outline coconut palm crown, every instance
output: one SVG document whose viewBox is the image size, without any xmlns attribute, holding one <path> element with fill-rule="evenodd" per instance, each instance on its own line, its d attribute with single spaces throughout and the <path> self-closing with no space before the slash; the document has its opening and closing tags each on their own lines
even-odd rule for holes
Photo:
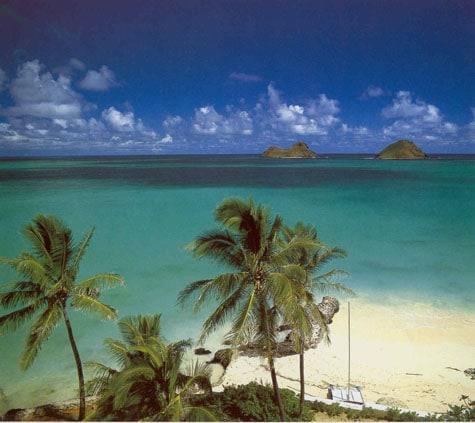
<svg viewBox="0 0 475 423">
<path fill-rule="evenodd" d="M 300 281 L 307 292 L 307 298 L 311 299 L 313 294 L 325 292 L 334 292 L 343 293 L 349 295 L 354 295 L 353 291 L 337 280 L 339 277 L 347 275 L 345 271 L 338 269 L 334 269 L 321 273 L 323 267 L 334 259 L 346 257 L 346 252 L 342 249 L 338 247 L 329 247 L 322 242 L 318 240 L 317 232 L 314 226 L 299 222 L 293 227 L 284 227 L 282 230 L 283 238 L 288 242 L 293 239 L 297 238 L 312 239 L 318 244 L 317 248 L 302 248 L 296 258 L 296 263 L 300 265 L 305 271 L 305 275 Z M 300 381 L 300 413 L 302 415 L 305 395 L 304 360 L 304 355 L 305 351 L 308 347 L 308 334 L 303 331 L 298 321 L 287 320 L 285 323 L 292 328 L 292 336 L 296 349 L 299 353 Z M 320 335 L 329 343 L 329 333 L 326 319 L 320 311 L 313 300 L 301 302 L 301 306 L 311 317 L 315 325 L 319 327 Z"/>
<path fill-rule="evenodd" d="M 215 209 L 215 217 L 219 228 L 200 236 L 188 247 L 197 258 L 206 257 L 215 260 L 230 270 L 212 279 L 199 280 L 190 284 L 179 294 L 178 302 L 182 304 L 191 297 L 195 298 L 194 311 L 199 310 L 207 300 L 218 299 L 219 305 L 203 324 L 200 341 L 204 340 L 213 331 L 232 317 L 231 328 L 227 336 L 234 346 L 241 344 L 249 340 L 249 333 L 260 344 L 268 359 L 275 396 L 280 413 L 280 419 L 285 419 L 280 397 L 274 363 L 274 356 L 277 340 L 277 315 L 273 310 L 278 309 L 285 319 L 297 322 L 306 334 L 311 330 L 311 319 L 299 303 L 309 294 L 300 281 L 305 277 L 305 269 L 296 263 L 302 249 L 316 248 L 316 241 L 305 237 L 294 237 L 286 242 L 279 236 L 283 225 L 279 215 L 272 218 L 268 210 L 260 205 L 255 205 L 252 200 L 226 199 Z"/>
<path fill-rule="evenodd" d="M 100 301 L 101 289 L 124 283 L 119 275 L 108 273 L 102 273 L 77 281 L 81 261 L 89 245 L 94 232 L 93 229 L 86 233 L 79 243 L 74 243 L 71 230 L 62 222 L 54 216 L 39 215 L 24 228 L 24 234 L 32 248 L 30 252 L 23 252 L 16 258 L 0 258 L 0 262 L 11 267 L 19 275 L 19 280 L 0 286 L 0 306 L 12 310 L 0 317 L 0 334 L 15 330 L 34 317 L 34 321 L 28 332 L 26 343 L 20 361 L 21 368 L 26 369 L 32 365 L 43 344 L 62 320 L 65 324 L 76 364 L 79 382 L 80 403 L 79 418 L 83 419 L 85 415 L 85 400 L 83 371 L 78 349 L 74 337 L 68 313 L 69 308 L 89 312 L 93 312 L 106 319 L 115 319 L 117 314 L 115 309 Z"/>
<path fill-rule="evenodd" d="M 89 394 L 99 395 L 96 411 L 89 417 L 94 420 L 112 419 L 117 420 L 137 420 L 145 418 L 156 420 L 174 421 L 185 420 L 215 420 L 214 416 L 207 409 L 190 405 L 186 400 L 190 395 L 201 390 L 211 391 L 207 367 L 197 363 L 188 369 L 183 369 L 185 351 L 192 345 L 190 339 L 167 344 L 160 334 L 160 315 L 140 316 L 122 318 L 119 322 L 119 329 L 123 340 L 106 339 L 105 345 L 116 367 L 110 367 L 98 362 L 87 363 L 94 371 L 95 376 L 88 384 Z"/>
</svg>

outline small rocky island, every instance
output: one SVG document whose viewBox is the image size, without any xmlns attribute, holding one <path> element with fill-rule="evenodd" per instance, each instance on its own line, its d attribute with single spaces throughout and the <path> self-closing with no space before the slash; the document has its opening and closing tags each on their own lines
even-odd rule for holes
<svg viewBox="0 0 475 423">
<path fill-rule="evenodd" d="M 317 154 L 309 148 L 307 144 L 303 140 L 295 143 L 290 147 L 286 149 L 280 147 L 272 146 L 265 150 L 262 155 L 269 158 L 300 158 L 316 158 Z"/>
<path fill-rule="evenodd" d="M 376 155 L 376 159 L 400 159 L 404 160 L 411 159 L 426 159 L 430 157 L 424 152 L 415 144 L 411 141 L 407 140 L 399 140 L 389 145 Z"/>
</svg>

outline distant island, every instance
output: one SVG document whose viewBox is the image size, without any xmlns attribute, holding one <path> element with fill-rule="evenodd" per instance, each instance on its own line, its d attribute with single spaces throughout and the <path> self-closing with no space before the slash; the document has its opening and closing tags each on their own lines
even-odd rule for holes
<svg viewBox="0 0 475 423">
<path fill-rule="evenodd" d="M 407 140 L 399 140 L 389 145 L 376 155 L 376 159 L 426 159 L 430 157 L 424 152 L 415 144 L 411 141 Z"/>
<path fill-rule="evenodd" d="M 295 143 L 290 147 L 286 149 L 280 147 L 272 146 L 265 150 L 262 155 L 265 157 L 274 158 L 315 158 L 318 156 L 314 151 L 310 150 L 308 146 L 305 142 L 300 141 Z"/>
</svg>

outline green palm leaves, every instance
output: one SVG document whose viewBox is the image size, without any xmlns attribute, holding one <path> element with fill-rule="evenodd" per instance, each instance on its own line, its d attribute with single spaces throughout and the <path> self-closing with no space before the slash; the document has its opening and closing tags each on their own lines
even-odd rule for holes
<svg viewBox="0 0 475 423">
<path fill-rule="evenodd" d="M 12 310 L 0 317 L 0 334 L 14 330 L 34 317 L 35 319 L 29 331 L 25 347 L 20 360 L 21 369 L 26 369 L 31 366 L 43 344 L 50 336 L 55 328 L 61 321 L 65 322 L 78 371 L 81 399 L 80 418 L 84 418 L 84 387 L 81 364 L 68 315 L 68 308 L 92 312 L 103 318 L 110 319 L 116 318 L 117 314 L 114 308 L 100 301 L 100 294 L 102 289 L 125 283 L 119 275 L 108 273 L 98 274 L 80 281 L 76 281 L 82 260 L 93 235 L 93 230 L 86 233 L 79 243 L 75 244 L 70 229 L 58 219 L 52 216 L 38 215 L 24 230 L 24 234 L 31 246 L 31 252 L 23 252 L 16 259 L 0 258 L 0 262 L 11 267 L 18 275 L 20 280 L 2 286 L 0 292 L 0 306 Z"/>
<path fill-rule="evenodd" d="M 280 410 L 280 418 L 285 419 L 280 399 L 274 362 L 279 324 L 283 323 L 292 326 L 297 349 L 303 351 L 305 339 L 311 335 L 315 321 L 326 332 L 325 321 L 313 298 L 313 290 L 329 286 L 345 290 L 344 286 L 332 280 L 338 271 L 332 271 L 320 276 L 314 276 L 314 272 L 334 257 L 345 255 L 341 249 L 329 249 L 319 240 L 314 227 L 298 224 L 292 229 L 284 226 L 280 216 L 272 217 L 268 210 L 250 200 L 229 199 L 222 202 L 215 210 L 215 219 L 219 227 L 198 237 L 188 248 L 198 258 L 207 257 L 224 265 L 230 270 L 212 279 L 196 281 L 190 284 L 179 294 L 178 302 L 183 304 L 190 299 L 194 299 L 194 311 L 198 310 L 209 300 L 218 300 L 218 305 L 204 323 L 200 337 L 200 343 L 219 326 L 230 321 L 230 329 L 226 336 L 235 346 L 251 341 L 259 346 L 268 359 L 276 400 Z"/>
<path fill-rule="evenodd" d="M 228 336 L 235 345 L 245 341 L 245 334 L 261 320 L 264 309 L 270 307 L 272 303 L 289 305 L 285 310 L 297 305 L 296 299 L 302 294 L 301 285 L 295 280 L 298 270 L 292 263 L 300 253 L 301 249 L 317 245 L 314 241 L 301 237 L 285 242 L 279 236 L 282 229 L 282 219 L 278 216 L 272 219 L 267 209 L 250 201 L 243 201 L 239 199 L 226 200 L 217 207 L 214 217 L 221 228 L 206 233 L 199 237 L 188 247 L 197 258 L 207 257 L 226 265 L 231 271 L 218 276 L 213 279 L 197 281 L 190 284 L 179 295 L 178 302 L 182 304 L 190 298 L 195 298 L 194 309 L 198 311 L 207 300 L 219 298 L 220 304 L 204 324 L 200 338 L 201 342 L 215 329 L 233 316 L 232 326 Z M 270 341 L 270 332 L 267 336 Z"/>
<path fill-rule="evenodd" d="M 183 360 L 185 352 L 191 345 L 191 341 L 187 340 L 167 344 L 160 334 L 160 315 L 126 317 L 118 322 L 122 340 L 107 339 L 105 344 L 118 369 L 111 368 L 99 363 L 87 363 L 95 371 L 96 377 L 88 383 L 91 393 L 100 394 L 97 411 L 90 418 L 95 419 L 111 418 L 125 420 L 135 420 L 147 417 L 156 420 L 169 420 L 176 421 L 184 419 L 195 420 L 214 420 L 214 416 L 205 409 L 188 405 L 186 400 L 188 396 L 202 389 L 210 391 L 209 375 L 207 368 L 197 363 L 189 368 L 187 372 L 183 372 Z"/>
<path fill-rule="evenodd" d="M 277 331 L 279 314 L 286 319 L 299 319 L 301 327 L 310 330 L 311 320 L 309 315 L 301 305 L 301 301 L 308 300 L 308 294 L 301 282 L 306 272 L 297 262 L 302 250 L 318 248 L 319 242 L 306 236 L 291 237 L 286 241 L 281 235 L 283 228 L 282 219 L 278 216 L 272 218 L 268 210 L 262 206 L 254 204 L 252 200 L 229 199 L 222 202 L 215 210 L 215 218 L 220 228 L 204 234 L 197 239 L 188 247 L 197 258 L 206 257 L 218 261 L 229 268 L 230 272 L 222 274 L 212 279 L 193 282 L 180 293 L 178 300 L 182 304 L 191 297 L 195 299 L 194 309 L 199 310 L 208 299 L 218 299 L 219 305 L 205 322 L 200 337 L 201 342 L 219 326 L 231 319 L 231 327 L 226 337 L 236 346 L 252 339 L 259 344 L 268 359 L 276 400 L 279 407 L 281 419 L 285 419 L 280 397 L 274 364 L 274 357 L 277 341 Z"/>
<path fill-rule="evenodd" d="M 305 349 L 309 346 L 312 335 L 313 328 L 308 328 L 303 322 L 300 316 L 306 314 L 318 327 L 320 331 L 319 336 L 324 337 L 329 341 L 327 322 L 312 298 L 313 292 L 342 292 L 353 296 L 353 291 L 335 279 L 347 273 L 338 269 L 333 269 L 322 274 L 318 274 L 322 268 L 332 260 L 338 258 L 346 257 L 345 251 L 337 247 L 329 247 L 319 242 L 315 227 L 298 222 L 293 228 L 287 227 L 283 228 L 282 235 L 285 242 L 289 242 L 293 239 L 300 238 L 314 240 L 318 245 L 314 249 L 302 248 L 295 258 L 295 264 L 304 272 L 299 280 L 306 294 L 300 301 L 300 308 L 299 313 L 289 315 L 285 320 L 287 325 L 292 328 L 292 339 L 299 354 L 300 378 L 300 416 L 303 411 L 305 394 L 304 357 Z"/>
</svg>

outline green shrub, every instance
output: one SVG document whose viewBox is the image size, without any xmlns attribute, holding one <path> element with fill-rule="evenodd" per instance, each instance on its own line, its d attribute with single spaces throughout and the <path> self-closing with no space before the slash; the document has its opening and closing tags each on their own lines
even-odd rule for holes
<svg viewBox="0 0 475 423">
<path fill-rule="evenodd" d="M 331 417 L 340 417 L 346 416 L 349 420 L 356 421 L 366 420 L 383 421 L 475 421 L 475 402 L 470 400 L 468 396 L 461 396 L 461 405 L 449 405 L 448 411 L 441 415 L 431 414 L 425 417 L 420 417 L 414 412 L 391 408 L 387 410 L 378 410 L 366 407 L 361 410 L 348 409 L 336 404 L 328 404 L 318 401 L 305 401 L 303 414 L 299 418 L 299 398 L 293 391 L 286 389 L 280 389 L 287 420 L 292 421 L 311 421 L 316 412 L 322 412 Z M 215 393 L 210 396 L 198 396 L 193 399 L 193 404 L 205 406 L 217 416 L 218 420 L 227 421 L 279 421 L 278 409 L 274 401 L 273 389 L 269 386 L 265 386 L 252 382 L 247 385 L 225 387 L 223 393 Z"/>
<path fill-rule="evenodd" d="M 320 401 L 316 401 L 310 404 L 313 411 L 326 413 L 329 417 L 336 417 L 344 415 L 350 420 L 357 421 L 364 420 L 387 421 L 433 421 L 438 419 L 434 416 L 431 416 L 423 418 L 418 416 L 415 412 L 404 412 L 396 408 L 391 408 L 387 410 L 377 410 L 372 408 L 366 407 L 361 410 L 350 409 L 343 407 L 336 403 L 330 404 L 326 404 Z"/>
<path fill-rule="evenodd" d="M 390 408 L 386 411 L 385 415 L 385 419 L 389 421 L 417 421 L 423 420 L 414 412 L 402 412 L 400 409 L 396 408 Z"/>
<path fill-rule="evenodd" d="M 279 415 L 278 408 L 275 404 L 273 390 L 270 386 L 265 386 L 252 382 L 247 385 L 233 386 L 225 387 L 223 393 L 215 393 L 211 396 L 203 397 L 194 399 L 194 405 L 206 406 L 209 410 L 214 412 L 221 420 L 228 421 L 279 421 Z M 287 419 L 291 421 L 311 421 L 314 413 L 308 403 L 306 403 L 301 418 L 299 415 L 299 399 L 292 390 L 285 389 L 281 389 L 280 393 Z"/>
<path fill-rule="evenodd" d="M 461 405 L 449 405 L 449 410 L 441 417 L 445 420 L 450 421 L 475 421 L 475 401 L 472 401 L 467 395 L 463 395 L 460 397 Z"/>
</svg>

